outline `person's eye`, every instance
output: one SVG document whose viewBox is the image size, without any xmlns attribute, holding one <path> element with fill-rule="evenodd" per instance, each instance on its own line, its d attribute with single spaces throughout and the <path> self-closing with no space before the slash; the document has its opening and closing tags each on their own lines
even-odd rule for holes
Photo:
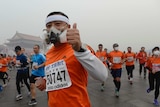
<svg viewBox="0 0 160 107">
<path fill-rule="evenodd" d="M 49 24 L 48 23 L 47 28 L 51 28 L 52 26 L 53 25 Z"/>
</svg>

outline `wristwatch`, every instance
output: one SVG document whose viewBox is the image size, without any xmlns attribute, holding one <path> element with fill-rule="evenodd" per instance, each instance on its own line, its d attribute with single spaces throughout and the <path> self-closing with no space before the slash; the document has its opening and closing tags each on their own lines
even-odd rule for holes
<svg viewBox="0 0 160 107">
<path fill-rule="evenodd" d="M 77 52 L 85 52 L 87 50 L 85 49 L 81 47 L 80 46 L 80 50 Z"/>
</svg>

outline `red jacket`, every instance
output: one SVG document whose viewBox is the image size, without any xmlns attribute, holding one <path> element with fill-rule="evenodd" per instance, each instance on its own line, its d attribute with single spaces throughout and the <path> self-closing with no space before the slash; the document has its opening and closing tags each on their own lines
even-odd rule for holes
<svg viewBox="0 0 160 107">
<path fill-rule="evenodd" d="M 144 64 L 147 60 L 147 53 L 145 52 L 140 51 L 137 55 L 137 59 L 139 59 L 139 63 L 142 64 Z"/>
</svg>

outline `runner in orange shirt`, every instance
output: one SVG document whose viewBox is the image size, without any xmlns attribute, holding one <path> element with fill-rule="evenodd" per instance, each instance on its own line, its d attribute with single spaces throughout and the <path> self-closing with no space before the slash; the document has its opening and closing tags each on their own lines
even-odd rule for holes
<svg viewBox="0 0 160 107">
<path fill-rule="evenodd" d="M 152 53 L 153 51 L 153 56 L 149 58 L 147 62 L 146 67 L 149 71 L 149 88 L 147 89 L 147 93 L 150 93 L 153 89 L 154 91 L 154 81 L 156 82 L 155 85 L 155 92 L 154 96 L 155 94 L 154 103 L 157 107 L 159 104 L 158 100 L 157 100 L 159 95 L 160 81 L 160 54 L 159 47 L 155 47 L 154 49 L 153 47 Z"/>
<path fill-rule="evenodd" d="M 106 53 L 106 58 L 107 56 L 106 62 L 108 69 L 110 67 L 108 59 L 108 52 L 107 48 L 104 48 L 104 50 Z"/>
<path fill-rule="evenodd" d="M 8 81 L 9 82 L 11 77 L 10 77 L 8 73 L 7 74 L 9 64 L 8 63 L 9 63 L 6 57 L 6 54 L 4 54 L 3 57 L 4 59 L 7 63 L 7 66 L 4 66 L 6 72 L 5 73 L 5 77 Z"/>
<path fill-rule="evenodd" d="M 107 54 L 104 50 L 103 52 L 103 46 L 104 45 L 100 44 L 98 46 L 98 51 L 96 52 L 96 56 L 101 60 L 106 67 L 107 67 L 107 63 L 106 62 L 107 58 Z M 104 81 L 101 85 L 101 91 L 104 91 Z"/>
<path fill-rule="evenodd" d="M 101 44 L 98 45 L 99 50 L 96 52 L 96 56 L 102 61 L 105 66 L 107 66 L 106 62 L 107 58 L 107 54 L 104 50 L 103 52 L 103 45 Z"/>
<path fill-rule="evenodd" d="M 7 85 L 6 80 L 8 77 L 8 75 L 6 75 L 7 69 L 7 61 L 4 57 L 3 59 L 3 54 L 0 54 L 0 78 L 2 79 L 4 84 L 3 83 L 3 87 L 6 87 Z"/>
<path fill-rule="evenodd" d="M 148 93 L 153 90 L 154 90 L 154 78 L 155 80 L 154 75 L 152 72 L 152 64 L 151 63 L 155 56 L 154 54 L 153 54 L 155 50 L 159 50 L 159 47 L 156 47 L 152 49 L 152 56 L 148 57 L 147 61 L 145 66 L 146 66 L 147 71 L 148 69 L 148 76 L 149 84 L 149 88 L 147 89 L 147 93 Z"/>
<path fill-rule="evenodd" d="M 137 59 L 139 59 L 139 74 L 141 77 L 142 70 L 142 66 L 144 70 L 144 79 L 146 79 L 146 70 L 145 65 L 147 58 L 147 53 L 145 51 L 145 47 L 141 47 L 141 49 L 139 53 L 137 55 Z"/>
<path fill-rule="evenodd" d="M 72 28 L 70 28 L 68 16 L 61 12 L 52 12 L 47 16 L 46 23 L 47 30 L 48 34 L 46 35 L 46 39 L 50 41 L 50 43 L 55 44 L 51 48 L 47 53 L 46 56 L 45 71 L 45 75 L 46 81 L 42 78 L 37 79 L 36 84 L 36 85 L 40 90 L 44 90 L 45 88 L 48 93 L 48 101 L 49 107 L 91 107 L 90 103 L 87 90 L 87 81 L 88 73 L 93 77 L 98 80 L 102 82 L 106 81 L 106 79 L 108 75 L 107 70 L 105 66 L 96 56 L 91 53 L 91 51 L 86 48 L 87 46 L 81 42 L 79 32 L 75 23 Z"/>
<path fill-rule="evenodd" d="M 12 58 L 9 54 L 6 58 L 8 65 L 8 70 L 11 71 L 12 69 L 11 63 L 12 59 Z"/>
<path fill-rule="evenodd" d="M 125 59 L 126 63 L 125 62 L 126 65 L 126 67 L 128 78 L 129 79 L 131 86 L 133 82 L 132 83 L 133 77 L 133 73 L 134 67 L 135 69 L 134 63 L 136 56 L 134 52 L 132 52 L 132 48 L 130 47 L 128 47 L 127 50 L 128 51 L 125 55 Z"/>
<path fill-rule="evenodd" d="M 113 81 L 115 85 L 116 89 L 115 88 L 115 93 L 116 97 L 119 97 L 119 93 L 121 85 L 121 81 L 120 81 L 122 70 L 122 65 L 124 62 L 124 56 L 123 52 L 119 51 L 119 46 L 116 42 L 114 45 L 113 43 L 113 48 L 114 50 L 109 53 L 109 58 L 111 65 L 111 73 L 113 77 Z"/>
</svg>

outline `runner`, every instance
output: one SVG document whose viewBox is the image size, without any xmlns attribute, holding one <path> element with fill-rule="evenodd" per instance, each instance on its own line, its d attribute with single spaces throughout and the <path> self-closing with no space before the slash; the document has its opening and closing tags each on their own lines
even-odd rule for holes
<svg viewBox="0 0 160 107">
<path fill-rule="evenodd" d="M 104 48 L 104 50 L 106 53 L 106 58 L 107 56 L 106 63 L 108 68 L 110 68 L 110 64 L 108 60 L 108 52 L 107 48 Z"/>
<path fill-rule="evenodd" d="M 30 60 L 25 52 L 25 48 L 22 48 L 21 50 L 23 55 L 25 55 L 27 59 L 27 63 L 29 64 L 26 65 L 27 69 L 27 79 L 30 80 L 30 69 L 29 68 Z M 21 87 L 24 87 L 24 84 L 22 79 L 21 82 Z M 28 92 L 28 94 L 29 94 L 29 93 Z"/>
<path fill-rule="evenodd" d="M 0 79 L 4 80 L 3 81 L 3 85 L 1 86 L 6 87 L 7 86 L 6 79 L 8 78 L 8 74 L 6 73 L 7 71 L 7 59 L 6 61 L 4 57 L 3 59 L 3 54 L 0 54 Z"/>
<path fill-rule="evenodd" d="M 8 67 L 9 64 L 8 63 L 9 63 L 6 57 L 6 54 L 3 54 L 3 58 L 7 63 L 7 66 L 4 66 L 4 70 L 5 70 L 4 74 L 4 78 L 8 80 L 9 83 L 11 77 L 9 76 L 8 71 L 9 70 Z"/>
<path fill-rule="evenodd" d="M 130 47 L 128 47 L 127 50 L 128 51 L 125 55 L 126 61 L 125 65 L 126 63 L 126 68 L 128 77 L 128 81 L 129 79 L 131 86 L 133 82 L 132 83 L 133 77 L 133 71 L 135 67 L 134 63 L 136 56 L 134 52 L 132 52 L 132 48 Z"/>
<path fill-rule="evenodd" d="M 40 46 L 39 45 L 35 45 L 33 49 L 35 54 L 32 56 L 32 60 L 33 64 L 32 69 L 30 80 L 31 90 L 31 98 L 32 98 L 30 102 L 29 100 L 29 105 L 36 105 L 37 104 L 36 97 L 35 82 L 37 77 L 44 77 L 44 70 L 45 60 L 46 60 L 44 55 L 40 53 Z"/>
<path fill-rule="evenodd" d="M 23 98 L 21 92 L 20 84 L 21 80 L 24 80 L 25 85 L 27 86 L 28 92 L 29 94 L 30 92 L 30 87 L 27 81 L 28 76 L 27 71 L 27 65 L 28 65 L 26 56 L 23 54 L 22 55 L 21 47 L 20 46 L 16 46 L 15 49 L 16 55 L 17 53 L 16 62 L 17 73 L 16 78 L 16 83 L 18 95 L 17 94 L 16 99 L 17 101 L 22 99 Z"/>
<path fill-rule="evenodd" d="M 146 67 L 149 71 L 149 78 L 148 76 L 149 82 L 149 88 L 147 89 L 147 93 L 150 93 L 153 89 L 154 91 L 154 83 L 155 85 L 155 91 L 154 96 L 155 94 L 154 99 L 154 104 L 158 106 L 159 104 L 158 100 L 157 100 L 159 95 L 160 81 L 160 54 L 159 47 L 155 47 L 154 49 L 153 47 L 152 53 L 153 51 L 153 56 L 148 59 L 146 65 Z M 156 83 L 153 82 L 155 81 Z"/>
<path fill-rule="evenodd" d="M 146 60 L 147 56 L 147 53 L 145 51 L 145 47 L 141 47 L 141 50 L 140 51 L 137 55 L 137 59 L 139 59 L 139 74 L 141 77 L 142 69 L 143 67 L 144 71 L 144 79 L 146 79 L 146 69 L 144 65 L 145 65 L 147 58 Z"/>
<path fill-rule="evenodd" d="M 12 65 L 11 64 L 12 58 L 9 54 L 6 58 L 8 65 L 8 70 L 11 71 L 12 71 Z M 4 57 L 5 57 L 5 56 L 4 55 Z"/>
<path fill-rule="evenodd" d="M 115 96 L 118 97 L 119 97 L 119 93 L 121 85 L 121 81 L 120 81 L 122 70 L 122 65 L 124 62 L 124 56 L 123 52 L 119 51 L 119 46 L 116 42 L 114 45 L 113 43 L 113 48 L 114 50 L 109 53 L 109 59 L 111 64 L 111 68 L 109 69 L 111 69 L 111 73 L 113 77 L 113 81 L 115 85 Z"/>
<path fill-rule="evenodd" d="M 107 67 L 107 63 L 106 62 L 107 58 L 107 54 L 104 50 L 103 52 L 103 46 L 104 45 L 100 44 L 98 46 L 98 51 L 96 52 L 96 56 L 101 60 L 106 67 Z M 104 91 L 104 87 L 105 89 L 104 85 L 104 81 L 101 85 L 101 91 Z"/>
<path fill-rule="evenodd" d="M 36 83 L 37 86 L 40 90 L 44 90 L 46 86 L 46 90 L 48 93 L 48 100 L 49 107 L 91 107 L 90 103 L 87 90 L 87 81 L 88 73 L 93 77 L 98 80 L 102 82 L 106 81 L 106 80 L 108 76 L 108 72 L 106 68 L 102 62 L 86 48 L 86 44 L 82 44 L 80 40 L 80 37 L 78 29 L 76 23 L 75 25 L 74 23 L 72 28 L 70 28 L 68 15 L 67 17 L 63 12 L 52 12 L 47 16 L 46 23 L 47 30 L 49 33 L 48 39 L 54 46 L 48 51 L 46 55 L 45 72 L 46 82 L 42 78 L 37 80 Z M 64 32 L 61 34 L 62 30 Z M 64 38 L 66 37 L 67 39 Z"/>
</svg>

